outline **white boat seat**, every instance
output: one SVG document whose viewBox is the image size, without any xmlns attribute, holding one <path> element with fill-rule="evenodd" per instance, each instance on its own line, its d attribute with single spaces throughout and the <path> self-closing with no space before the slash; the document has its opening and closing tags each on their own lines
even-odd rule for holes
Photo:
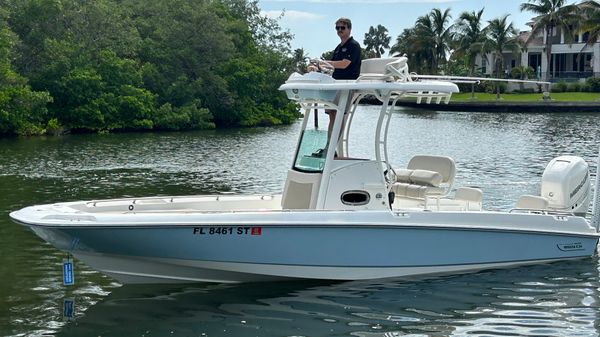
<svg viewBox="0 0 600 337">
<path fill-rule="evenodd" d="M 482 210 L 482 206 L 483 194 L 481 190 L 477 188 L 467 187 L 461 187 L 456 190 L 454 199 L 457 200 L 464 201 L 466 205 L 466 210 Z"/>
<path fill-rule="evenodd" d="M 392 186 L 391 190 L 399 197 L 422 198 L 429 196 L 440 196 L 447 195 L 451 188 L 453 183 L 456 171 L 455 164 L 452 158 L 443 156 L 421 155 L 412 157 L 407 166 L 407 169 L 396 169 L 396 181 Z"/>
<path fill-rule="evenodd" d="M 447 184 L 451 187 L 454 181 L 456 170 L 455 162 L 452 158 L 445 156 L 423 155 L 417 155 L 412 157 L 407 166 L 408 169 L 415 170 L 419 169 L 438 172 L 442 175 L 442 179 L 441 183 Z"/>
<path fill-rule="evenodd" d="M 462 200 L 478 202 L 482 202 L 482 200 L 483 194 L 481 190 L 477 188 L 467 187 L 461 187 L 456 190 L 455 195 L 455 199 Z"/>
<path fill-rule="evenodd" d="M 429 186 L 439 186 L 443 179 L 442 175 L 438 172 L 426 170 L 417 169 L 413 170 L 407 169 L 397 169 L 396 172 L 396 178 L 397 182 Z"/>
<path fill-rule="evenodd" d="M 451 198 L 438 195 L 426 195 L 425 199 L 424 208 L 428 210 L 437 211 L 482 211 L 483 209 L 482 204 L 483 194 L 481 190 L 477 188 L 467 187 L 462 187 L 457 189 L 455 196 Z"/>
<path fill-rule="evenodd" d="M 412 198 L 423 199 L 428 196 L 437 195 L 442 196 L 446 190 L 438 187 L 421 185 L 406 183 L 394 183 L 391 188 L 391 191 L 394 192 L 396 196 L 402 196 Z"/>
<path fill-rule="evenodd" d="M 549 201 L 545 198 L 540 196 L 528 195 L 523 195 L 517 200 L 516 207 L 520 209 L 526 209 L 543 210 L 548 209 L 549 205 Z"/>
</svg>

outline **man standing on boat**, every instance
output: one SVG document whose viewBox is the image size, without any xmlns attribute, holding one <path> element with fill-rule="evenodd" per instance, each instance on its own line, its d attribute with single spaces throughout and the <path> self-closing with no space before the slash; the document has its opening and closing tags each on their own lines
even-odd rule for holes
<svg viewBox="0 0 600 337">
<path fill-rule="evenodd" d="M 357 79 L 360 73 L 361 59 L 361 48 L 359 44 L 351 35 L 352 24 L 350 19 L 343 17 L 336 20 L 335 27 L 337 34 L 341 41 L 340 43 L 333 52 L 332 59 L 329 63 L 335 68 L 332 76 L 334 79 L 347 80 Z"/>
<path fill-rule="evenodd" d="M 332 53 L 332 60 L 328 62 L 334 69 L 332 77 L 337 80 L 351 80 L 356 79 L 360 76 L 361 58 L 361 48 L 359 44 L 351 35 L 352 24 L 350 18 L 341 17 L 336 21 L 335 26 L 337 34 L 341 41 Z M 331 135 L 331 133 L 336 114 L 336 110 L 327 110 L 325 111 L 329 116 L 328 134 Z M 346 104 L 346 109 L 348 109 L 352 98 L 352 93 L 351 91 Z M 339 92 L 336 98 L 336 104 L 339 104 Z"/>
</svg>

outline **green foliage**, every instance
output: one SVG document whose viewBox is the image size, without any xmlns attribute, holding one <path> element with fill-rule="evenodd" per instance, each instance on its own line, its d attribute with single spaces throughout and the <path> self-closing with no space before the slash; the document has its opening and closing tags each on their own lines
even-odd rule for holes
<svg viewBox="0 0 600 337">
<path fill-rule="evenodd" d="M 322 53 L 321 58 L 325 60 L 331 60 L 333 56 L 333 50 L 329 51 L 327 51 Z M 363 55 L 365 51 L 364 48 L 361 48 L 361 56 Z"/>
<path fill-rule="evenodd" d="M 167 103 L 160 107 L 153 121 L 155 128 L 161 130 L 169 130 L 173 131 L 180 130 L 201 129 L 214 128 L 214 124 L 212 122 L 212 116 L 207 108 L 202 108 L 199 100 L 196 100 L 185 106 L 177 108 L 173 108 L 169 103 Z"/>
<path fill-rule="evenodd" d="M 52 101 L 50 95 L 46 92 L 32 90 L 25 79 L 14 71 L 12 67 L 11 60 L 13 56 L 14 48 L 18 42 L 17 37 L 0 20 L 0 135 L 35 135 L 44 133 L 41 123 L 45 120 L 47 113 L 46 104 Z"/>
<path fill-rule="evenodd" d="M 565 42 L 572 43 L 576 32 L 581 28 L 581 18 L 579 15 L 579 9 L 578 5 L 572 4 L 567 4 L 565 0 L 529 0 L 520 4 L 520 11 L 528 11 L 533 13 L 535 17 L 533 21 L 531 32 L 528 39 L 532 39 L 541 34 L 554 35 L 557 31 L 564 32 Z M 546 39 L 545 47 L 546 51 L 546 58 L 547 64 L 550 64 L 552 52 L 552 44 L 551 39 Z M 550 67 L 547 67 L 545 78 L 550 78 Z M 592 0 L 588 3 L 594 3 Z"/>
<path fill-rule="evenodd" d="M 7 15 L 0 14 L 0 99 L 0 134 L 58 134 L 68 130 L 90 132 L 106 132 L 114 130 L 182 130 L 243 125 L 273 125 L 293 122 L 298 116 L 297 111 L 277 89 L 293 69 L 302 64 L 297 57 L 295 64 L 290 49 L 290 33 L 280 28 L 277 21 L 262 15 L 256 0 L 146 0 L 102 0 L 90 1 L 68 0 L 7 0 L 2 4 Z"/>
<path fill-rule="evenodd" d="M 294 71 L 301 73 L 306 73 L 309 61 L 309 58 L 302 47 L 294 50 L 292 58 L 292 61 L 295 67 Z"/>
<path fill-rule="evenodd" d="M 456 24 L 456 32 L 454 42 L 456 49 L 454 58 L 458 59 L 462 58 L 468 66 L 469 70 L 469 75 L 475 73 L 475 60 L 477 53 L 486 53 L 485 46 L 486 36 L 482 26 L 483 21 L 482 17 L 484 10 L 483 8 L 477 12 L 473 11 L 469 12 L 462 12 Z"/>
<path fill-rule="evenodd" d="M 581 91 L 581 83 L 579 82 L 573 82 L 568 84 L 568 88 L 567 91 L 572 92 L 577 92 Z"/>
<path fill-rule="evenodd" d="M 520 79 L 525 80 L 531 78 L 535 75 L 535 72 L 533 68 L 529 66 L 517 66 L 513 68 L 512 68 L 510 73 L 512 78 L 515 79 Z"/>
<path fill-rule="evenodd" d="M 27 86 L 14 86 L 3 88 L 0 92 L 0 135 L 36 135 L 45 133 L 40 123 L 46 118 L 47 111 L 46 104 L 52 100 L 47 92 L 37 92 L 33 91 Z"/>
<path fill-rule="evenodd" d="M 502 17 L 491 20 L 485 29 L 488 36 L 488 38 L 485 43 L 486 49 L 492 51 L 493 60 L 492 62 L 495 66 L 495 73 L 497 77 L 502 77 L 503 61 L 503 52 L 508 50 L 514 53 L 518 52 L 520 40 L 517 35 L 517 32 L 512 23 L 507 21 L 509 15 L 505 15 Z"/>
<path fill-rule="evenodd" d="M 389 48 L 391 37 L 389 37 L 387 28 L 381 25 L 377 25 L 377 27 L 370 26 L 369 30 L 364 36 L 364 43 L 366 51 L 371 54 L 372 53 L 373 57 L 380 58 L 384 54 L 385 50 Z"/>
<path fill-rule="evenodd" d="M 580 91 L 583 92 L 589 92 L 591 91 L 591 87 L 589 83 L 588 84 L 586 80 L 586 82 L 580 83 Z"/>
<path fill-rule="evenodd" d="M 57 118 L 53 118 L 48 121 L 48 122 L 46 126 L 46 134 L 53 135 L 59 135 L 63 133 L 64 131 L 63 127 L 60 124 Z"/>
<path fill-rule="evenodd" d="M 468 76 L 472 75 L 475 76 L 479 76 L 482 74 L 477 74 L 475 75 L 471 73 L 471 70 L 467 64 L 466 65 L 463 59 L 450 59 L 444 68 L 444 73 L 448 75 L 461 76 Z"/>
<path fill-rule="evenodd" d="M 568 86 L 566 82 L 562 81 L 552 85 L 551 90 L 551 92 L 567 92 Z"/>
<path fill-rule="evenodd" d="M 505 93 L 507 88 L 507 84 L 503 82 L 485 82 L 484 87 L 484 92 L 492 94 L 496 93 L 499 86 L 499 92 L 501 93 Z"/>
<path fill-rule="evenodd" d="M 594 92 L 600 92 L 600 77 L 591 77 L 586 79 L 586 83 L 589 88 L 589 91 Z"/>
<path fill-rule="evenodd" d="M 408 57 L 408 64 L 410 70 L 421 74 L 430 72 L 432 56 L 431 49 L 427 46 L 431 41 L 431 37 L 427 32 L 422 30 L 418 31 L 416 27 L 408 29 L 404 29 L 402 33 L 397 38 L 395 43 L 390 50 L 390 54 L 402 55 L 406 54 Z"/>
<path fill-rule="evenodd" d="M 409 67 L 419 73 L 432 74 L 437 74 L 446 61 L 446 55 L 450 48 L 450 43 L 452 39 L 452 29 L 450 9 L 443 11 L 435 7 L 431 12 L 426 15 L 418 17 L 413 28 L 405 29 L 397 38 L 396 43 L 391 48 L 390 53 L 407 54 L 409 61 Z"/>
</svg>

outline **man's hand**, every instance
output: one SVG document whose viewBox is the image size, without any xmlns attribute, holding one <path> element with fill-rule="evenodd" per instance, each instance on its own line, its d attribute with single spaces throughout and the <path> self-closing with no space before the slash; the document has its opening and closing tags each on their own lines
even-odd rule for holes
<svg viewBox="0 0 600 337">
<path fill-rule="evenodd" d="M 334 67 L 330 62 L 322 59 L 311 59 L 307 69 L 308 72 L 313 72 L 315 71 L 323 73 L 330 75 L 332 74 L 335 68 Z"/>
</svg>

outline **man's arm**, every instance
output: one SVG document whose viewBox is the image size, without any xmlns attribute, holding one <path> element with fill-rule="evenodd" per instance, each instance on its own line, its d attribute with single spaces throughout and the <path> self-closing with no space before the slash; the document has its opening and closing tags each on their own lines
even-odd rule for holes
<svg viewBox="0 0 600 337">
<path fill-rule="evenodd" d="M 329 63 L 337 69 L 344 69 L 348 67 L 351 63 L 353 61 L 346 59 L 342 59 L 344 60 L 333 61 L 329 61 Z"/>
<path fill-rule="evenodd" d="M 329 61 L 334 68 L 339 69 L 345 69 L 353 62 L 357 62 L 359 61 L 361 57 L 361 53 L 360 46 L 356 44 L 357 45 L 350 45 L 352 46 L 350 52 L 350 59 L 346 58 L 336 61 Z"/>
</svg>

